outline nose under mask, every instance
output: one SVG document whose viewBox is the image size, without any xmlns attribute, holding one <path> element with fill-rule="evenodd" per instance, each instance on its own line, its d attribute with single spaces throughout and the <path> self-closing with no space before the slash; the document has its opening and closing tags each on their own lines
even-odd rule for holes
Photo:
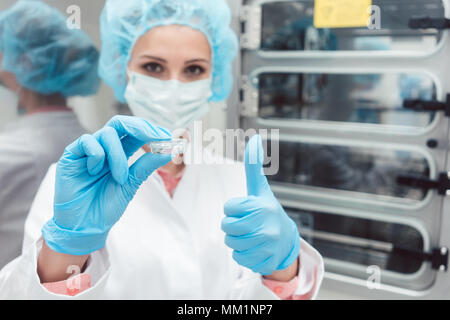
<svg viewBox="0 0 450 320">
<path fill-rule="evenodd" d="M 141 117 L 149 121 L 153 124 L 166 128 L 172 131 L 176 129 L 188 128 L 191 123 L 202 118 L 209 112 L 209 100 L 213 94 L 211 89 L 212 79 L 210 78 L 187 83 L 183 83 L 177 80 L 164 81 L 134 72 L 129 72 L 129 82 L 125 93 L 125 97 L 132 112 L 135 116 Z"/>
</svg>

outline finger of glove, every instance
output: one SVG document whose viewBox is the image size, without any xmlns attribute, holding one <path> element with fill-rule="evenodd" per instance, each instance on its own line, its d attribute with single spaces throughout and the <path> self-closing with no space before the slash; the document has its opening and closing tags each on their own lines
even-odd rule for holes
<svg viewBox="0 0 450 320">
<path fill-rule="evenodd" d="M 226 235 L 225 240 L 225 244 L 232 249 L 239 251 L 249 250 L 249 249 L 262 245 L 265 241 L 264 237 L 261 236 L 257 233 L 253 234 L 249 234 L 242 236 L 236 236 Z"/>
<path fill-rule="evenodd" d="M 135 152 L 141 148 L 145 143 L 143 145 L 142 141 L 135 138 L 131 136 L 126 136 L 121 138 L 121 140 L 124 151 L 127 157 L 128 158 L 135 154 Z"/>
<path fill-rule="evenodd" d="M 105 127 L 93 135 L 97 138 L 97 139 L 105 151 L 111 173 L 113 177 L 116 182 L 122 185 L 128 180 L 128 161 L 123 149 L 122 144 L 117 133 L 113 128 L 109 127 Z"/>
<path fill-rule="evenodd" d="M 134 183 L 137 181 L 139 185 L 147 179 L 154 171 L 170 162 L 173 156 L 169 155 L 162 155 L 158 154 L 146 153 L 135 162 L 130 169 L 130 179 L 133 179 L 129 183 Z"/>
<path fill-rule="evenodd" d="M 260 230 L 263 224 L 263 217 L 258 213 L 254 213 L 240 218 L 232 217 L 227 217 L 223 218 L 221 226 L 222 230 L 228 235 L 235 236 L 241 236 L 254 233 Z"/>
<path fill-rule="evenodd" d="M 264 174 L 263 166 L 264 160 L 264 150 L 262 144 L 262 138 L 258 135 L 254 135 L 249 141 L 246 147 L 245 152 L 245 167 L 247 187 L 248 195 L 258 196 L 262 196 L 267 193 L 270 193 L 270 187 L 266 177 Z"/>
<path fill-rule="evenodd" d="M 135 153 L 137 150 L 145 144 L 154 141 L 166 141 L 171 140 L 172 136 L 169 130 L 153 125 L 148 121 L 141 118 L 128 116 L 115 116 L 105 125 L 115 129 L 123 142 L 125 152 L 128 157 Z"/>
<path fill-rule="evenodd" d="M 233 198 L 227 201 L 224 206 L 224 212 L 226 216 L 231 217 L 243 217 L 254 212 L 258 211 L 259 206 L 258 199 L 252 195 L 247 197 Z"/>
<path fill-rule="evenodd" d="M 102 147 L 98 141 L 91 135 L 85 134 L 78 139 L 67 147 L 63 157 L 69 160 L 75 161 L 83 158 L 87 158 L 87 170 L 90 175 L 96 175 L 103 169 L 105 161 L 105 153 Z"/>
</svg>

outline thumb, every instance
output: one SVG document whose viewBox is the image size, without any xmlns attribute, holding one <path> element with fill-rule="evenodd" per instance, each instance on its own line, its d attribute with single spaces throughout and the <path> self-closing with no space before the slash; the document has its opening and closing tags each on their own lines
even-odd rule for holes
<svg viewBox="0 0 450 320">
<path fill-rule="evenodd" d="M 270 190 L 269 184 L 263 170 L 264 156 L 264 150 L 262 144 L 262 138 L 258 135 L 254 135 L 249 141 L 246 148 L 245 153 L 245 166 L 247 185 L 248 196 L 259 196 L 266 192 Z"/>
<path fill-rule="evenodd" d="M 157 154 L 147 153 L 141 157 L 131 166 L 129 174 L 130 177 L 138 181 L 139 184 L 143 183 L 154 171 L 170 162 L 172 158 L 172 155 L 165 155 Z"/>
</svg>

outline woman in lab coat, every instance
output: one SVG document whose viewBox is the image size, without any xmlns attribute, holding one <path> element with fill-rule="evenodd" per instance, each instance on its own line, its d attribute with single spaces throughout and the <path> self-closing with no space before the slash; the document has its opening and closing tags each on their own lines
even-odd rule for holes
<svg viewBox="0 0 450 320">
<path fill-rule="evenodd" d="M 57 165 L 51 168 L 38 193 L 26 224 L 26 236 L 22 256 L 9 264 L 0 272 L 0 298 L 185 299 L 310 299 L 315 297 L 323 276 L 323 262 L 317 251 L 300 239 L 296 225 L 287 215 L 272 193 L 262 170 L 262 145 L 259 136 L 252 138 L 247 146 L 245 165 L 229 161 L 210 161 L 206 164 L 192 164 L 170 156 L 149 153 L 145 143 L 171 140 L 173 129 L 190 127 L 208 111 L 208 102 L 224 100 L 231 90 L 231 65 L 237 51 L 237 39 L 229 27 L 230 13 L 224 0 L 108 0 L 101 17 L 103 49 L 100 65 L 100 75 L 114 89 L 117 100 L 128 103 L 136 117 L 115 117 L 101 130 L 93 135 L 84 135 L 68 147 Z M 192 134 L 189 150 L 180 159 L 189 159 L 202 140 Z M 81 272 L 74 278 L 67 278 L 74 271 Z"/>
<path fill-rule="evenodd" d="M 67 145 L 85 132 L 74 113 L 67 105 L 67 98 L 73 96 L 95 94 L 100 84 L 100 79 L 94 70 L 98 65 L 99 53 L 85 33 L 80 30 L 68 30 L 64 14 L 38 1 L 17 1 L 11 8 L 0 12 L 0 118 L 4 117 L 4 110 L 19 107 L 23 114 L 19 120 L 9 123 L 0 133 L 0 268 L 21 254 L 25 220 L 37 191 L 51 164 L 58 160 Z M 14 105 L 5 106 L 6 102 Z"/>
</svg>

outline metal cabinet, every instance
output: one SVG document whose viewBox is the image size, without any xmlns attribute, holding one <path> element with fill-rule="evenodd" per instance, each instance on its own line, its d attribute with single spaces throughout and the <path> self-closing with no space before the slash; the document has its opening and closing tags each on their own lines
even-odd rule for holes
<svg viewBox="0 0 450 320">
<path fill-rule="evenodd" d="M 450 242 L 449 200 L 446 196 L 449 187 L 449 152 L 450 78 L 450 35 L 446 29 L 445 18 L 449 16 L 450 0 L 373 0 L 374 5 L 381 7 L 381 29 L 372 31 L 368 28 L 316 29 L 313 24 L 314 0 L 288 1 L 248 0 L 231 6 L 237 17 L 235 24 L 241 35 L 241 56 L 236 71 L 239 82 L 235 89 L 236 107 L 230 107 L 228 127 L 247 129 L 280 129 L 278 173 L 269 177 L 273 190 L 288 213 L 299 225 L 300 233 L 319 250 L 325 259 L 326 273 L 323 288 L 366 298 L 450 298 L 450 275 L 446 272 Z M 367 286 L 371 266 L 380 269 L 380 286 L 376 290 Z M 433 19 L 422 19 L 417 16 L 427 16 Z"/>
</svg>

